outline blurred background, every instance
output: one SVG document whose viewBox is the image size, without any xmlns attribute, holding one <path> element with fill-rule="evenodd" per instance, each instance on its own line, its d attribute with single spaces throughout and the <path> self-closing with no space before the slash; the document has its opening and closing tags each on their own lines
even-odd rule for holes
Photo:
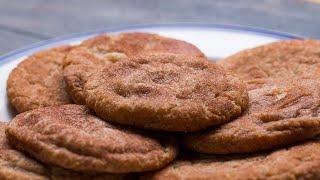
<svg viewBox="0 0 320 180">
<path fill-rule="evenodd" d="M 226 24 L 255 27 L 290 33 L 309 38 L 320 38 L 320 0 L 93 0 L 89 1 L 71 0 L 30 0 L 26 1 L 18 0 L 0 0 L 0 55 L 12 50 L 37 42 L 56 37 L 98 29 L 132 25 L 164 23 L 205 23 Z"/>
</svg>

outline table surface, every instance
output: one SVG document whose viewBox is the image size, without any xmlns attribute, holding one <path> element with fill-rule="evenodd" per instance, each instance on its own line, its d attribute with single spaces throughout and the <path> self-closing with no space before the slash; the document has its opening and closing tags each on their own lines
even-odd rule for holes
<svg viewBox="0 0 320 180">
<path fill-rule="evenodd" d="M 88 31 L 103 28 L 132 25 L 154 23 L 179 23 L 183 22 L 194 23 L 209 23 L 228 24 L 264 28 L 277 31 L 286 32 L 310 38 L 320 38 L 320 0 L 222 0 L 108 0 L 104 1 L 100 0 L 83 1 L 77 0 L 57 0 L 53 1 L 45 0 L 30 0 L 26 1 L 16 0 L 0 0 L 0 55 L 10 51 L 33 43 L 68 34 Z"/>
</svg>

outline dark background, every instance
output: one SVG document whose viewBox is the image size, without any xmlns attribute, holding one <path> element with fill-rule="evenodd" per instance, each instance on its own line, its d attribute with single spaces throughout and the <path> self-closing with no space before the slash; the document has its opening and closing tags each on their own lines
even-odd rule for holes
<svg viewBox="0 0 320 180">
<path fill-rule="evenodd" d="M 40 41 L 64 35 L 103 28 L 132 25 L 154 23 L 174 23 L 181 22 L 230 24 L 257 27 L 291 33 L 310 38 L 320 38 L 320 0 L 242 0 L 132 0 L 92 0 L 88 1 L 72 0 L 0 0 L 0 55 L 9 51 Z"/>
</svg>

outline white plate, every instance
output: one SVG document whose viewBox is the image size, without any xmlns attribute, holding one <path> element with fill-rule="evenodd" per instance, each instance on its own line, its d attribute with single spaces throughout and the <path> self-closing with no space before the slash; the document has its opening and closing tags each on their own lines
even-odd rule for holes
<svg viewBox="0 0 320 180">
<path fill-rule="evenodd" d="M 216 59 L 222 58 L 241 50 L 276 41 L 288 39 L 299 38 L 299 37 L 292 35 L 275 32 L 259 29 L 226 25 L 200 24 L 195 25 L 185 24 L 180 24 L 176 25 L 156 25 L 134 26 L 122 28 L 104 29 L 92 32 L 88 32 L 50 40 L 39 43 L 10 53 L 0 57 L 0 120 L 5 121 L 9 121 L 14 116 L 14 112 L 8 102 L 6 92 L 6 81 L 9 74 L 16 65 L 31 54 L 44 49 L 64 44 L 77 44 L 86 39 L 92 36 L 106 32 L 115 33 L 126 31 L 137 31 L 158 33 L 158 34 L 179 39 L 184 40 L 193 44 L 200 48 L 209 58 Z"/>
</svg>

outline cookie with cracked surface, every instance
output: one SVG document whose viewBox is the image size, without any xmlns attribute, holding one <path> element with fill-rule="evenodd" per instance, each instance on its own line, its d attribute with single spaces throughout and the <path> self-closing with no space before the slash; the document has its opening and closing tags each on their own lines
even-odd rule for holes
<svg viewBox="0 0 320 180">
<path fill-rule="evenodd" d="M 195 155 L 191 157 L 188 154 L 188 157 L 175 161 L 165 168 L 159 171 L 145 175 L 142 179 L 151 179 L 155 180 L 166 179 L 212 179 L 235 180 L 269 179 L 300 179 L 309 180 L 320 179 L 320 142 L 317 140 L 301 144 L 285 149 L 278 150 L 261 154 L 247 155 L 233 155 L 223 156 Z"/>
<path fill-rule="evenodd" d="M 184 54 L 201 58 L 205 58 L 205 55 L 195 46 L 184 41 L 168 38 L 154 34 L 133 32 L 131 33 L 123 33 L 116 35 L 109 35 L 107 34 L 98 36 L 85 41 L 78 46 L 74 48 L 65 60 L 64 76 L 67 86 L 67 90 L 74 101 L 80 104 L 85 104 L 82 93 L 83 85 L 89 75 L 102 65 L 114 62 L 143 53 L 166 52 L 178 54 Z"/>
<path fill-rule="evenodd" d="M 259 78 L 278 78 L 291 77 L 306 78 L 319 79 L 320 75 L 320 41 L 316 40 L 288 40 L 286 41 L 281 41 L 242 51 L 224 59 L 217 63 L 221 65 L 230 70 L 234 72 L 238 75 L 245 80 L 249 80 Z"/>
<path fill-rule="evenodd" d="M 248 96 L 245 84 L 237 78 L 228 73 L 221 67 L 206 60 L 187 56 L 167 53 L 160 53 L 156 54 L 139 56 L 107 65 L 100 71 L 91 75 L 88 80 L 84 85 L 84 92 L 87 105 L 105 120 L 146 129 L 187 132 L 200 130 L 208 127 L 226 122 L 241 114 L 247 106 L 248 100 Z"/>
<path fill-rule="evenodd" d="M 63 80 L 63 67 L 62 62 L 64 58 L 71 48 L 70 46 L 63 46 L 61 47 L 55 48 L 43 51 L 30 56 L 19 64 L 10 74 L 7 83 L 7 91 L 8 97 L 10 102 L 13 106 L 18 112 L 22 112 L 41 107 L 51 106 L 56 105 L 67 104 L 72 103 L 65 89 L 65 84 Z"/>
<path fill-rule="evenodd" d="M 0 179 L 7 180 L 26 179 L 33 179 L 37 180 L 48 179 L 60 180 L 65 179 L 63 180 L 71 179 L 88 180 L 92 179 L 96 180 L 101 179 L 112 179 L 116 180 L 125 179 L 130 179 L 135 176 L 131 174 L 109 174 L 105 173 L 101 174 L 85 174 L 63 169 L 58 167 L 50 166 L 46 166 L 39 162 L 12 148 L 7 142 L 5 134 L 5 128 L 8 123 L 1 122 L 0 125 Z"/>
<path fill-rule="evenodd" d="M 109 124 L 93 115 L 85 106 L 77 105 L 63 105 L 36 109 L 17 115 L 9 124 L 6 129 L 7 138 L 12 146 L 31 155 L 37 159 L 48 164 L 55 165 L 68 169 L 77 171 L 94 172 L 121 173 L 137 172 L 158 169 L 164 166 L 173 160 L 176 156 L 178 152 L 176 140 L 170 137 L 143 132 L 135 130 L 127 130 Z"/>
<path fill-rule="evenodd" d="M 243 115 L 232 121 L 219 127 L 213 128 L 205 131 L 184 136 L 183 143 L 186 147 L 192 150 L 204 153 L 220 154 L 252 152 L 269 149 L 312 138 L 320 133 L 320 84 L 319 80 L 315 80 L 307 79 L 303 80 L 297 79 L 265 79 L 263 85 L 261 79 L 257 87 L 249 91 L 249 105 L 248 109 Z"/>
</svg>

